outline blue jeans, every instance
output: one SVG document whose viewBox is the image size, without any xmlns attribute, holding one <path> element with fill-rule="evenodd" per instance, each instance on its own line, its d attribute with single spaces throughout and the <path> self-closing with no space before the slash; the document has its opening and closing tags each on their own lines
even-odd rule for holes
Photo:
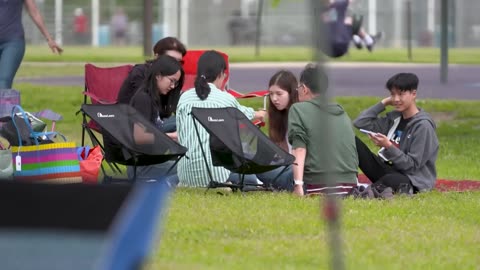
<svg viewBox="0 0 480 270">
<path fill-rule="evenodd" d="M 257 175 L 258 179 L 268 186 L 269 185 L 278 190 L 283 190 L 293 192 L 293 173 L 292 166 L 283 166 L 270 171 L 263 173 Z"/>
<path fill-rule="evenodd" d="M 167 174 L 167 172 L 171 167 L 175 161 L 171 160 L 173 161 L 168 161 L 163 163 L 146 166 L 137 166 L 136 177 L 136 181 L 159 181 L 163 179 L 169 183 L 169 186 L 173 188 L 177 186 L 179 182 L 179 179 L 177 175 L 177 166 L 173 167 Z M 134 166 L 127 166 L 127 174 L 129 179 L 133 179 L 134 173 Z"/>
<path fill-rule="evenodd" d="M 15 75 L 23 59 L 25 51 L 25 40 L 16 40 L 10 41 L 0 42 L 0 89 L 11 89 Z"/>
<path fill-rule="evenodd" d="M 174 115 L 167 118 L 163 119 L 162 127 L 162 131 L 166 133 L 175 132 L 176 130 L 176 115 L 175 117 Z"/>
<path fill-rule="evenodd" d="M 254 174 L 245 174 L 243 180 L 245 185 L 254 185 L 258 184 L 256 175 Z M 232 172 L 229 177 L 227 181 L 229 181 L 234 184 L 239 184 L 241 180 L 241 174 L 236 173 Z"/>
</svg>

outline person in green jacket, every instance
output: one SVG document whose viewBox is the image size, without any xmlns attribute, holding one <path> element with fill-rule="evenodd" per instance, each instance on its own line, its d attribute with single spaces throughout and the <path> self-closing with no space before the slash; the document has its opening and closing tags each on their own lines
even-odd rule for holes
<svg viewBox="0 0 480 270">
<path fill-rule="evenodd" d="M 294 185 L 294 193 L 301 196 L 307 193 L 327 193 L 347 194 L 357 183 L 358 159 L 352 122 L 349 116 L 339 104 L 334 103 L 322 104 L 321 95 L 325 94 L 328 87 L 328 78 L 318 66 L 310 64 L 301 72 L 298 90 L 299 102 L 292 105 L 289 111 L 288 122 L 288 139 L 293 148 L 292 153 L 296 159 L 293 167 Z M 327 175 L 334 177 L 335 185 L 329 187 Z M 325 120 L 328 120 L 329 134 L 323 130 L 326 126 Z M 328 142 L 329 147 L 325 148 Z"/>
</svg>

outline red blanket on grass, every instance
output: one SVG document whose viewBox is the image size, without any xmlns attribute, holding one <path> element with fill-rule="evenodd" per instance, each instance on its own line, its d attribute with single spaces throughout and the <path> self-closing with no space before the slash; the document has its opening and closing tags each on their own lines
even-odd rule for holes
<svg viewBox="0 0 480 270">
<path fill-rule="evenodd" d="M 480 181 L 468 180 L 453 180 L 441 179 L 437 179 L 435 187 L 435 189 L 441 192 L 457 191 L 458 192 L 465 191 L 480 190 Z M 371 183 L 371 181 L 364 175 L 362 174 L 358 176 L 358 179 L 360 183 Z"/>
</svg>

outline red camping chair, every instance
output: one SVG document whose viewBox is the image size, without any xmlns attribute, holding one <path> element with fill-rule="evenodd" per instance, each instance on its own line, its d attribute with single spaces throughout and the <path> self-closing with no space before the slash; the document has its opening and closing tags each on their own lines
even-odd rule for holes
<svg viewBox="0 0 480 270">
<path fill-rule="evenodd" d="M 85 79 L 84 104 L 89 103 L 87 97 L 90 97 L 90 104 L 115 104 L 117 101 L 117 96 L 123 82 L 133 67 L 133 65 L 124 65 L 112 67 L 98 67 L 92 64 L 85 64 Z M 87 122 L 86 114 L 83 114 L 82 133 L 82 146 L 85 145 L 85 132 L 89 132 L 88 133 L 93 145 L 98 145 L 104 150 L 103 146 L 95 135 L 91 130 L 101 133 L 101 129 L 98 124 L 91 120 Z M 114 164 L 115 168 L 119 171 L 118 167 Z M 112 164 L 108 163 L 109 165 L 113 169 Z M 103 172 L 105 172 L 102 167 Z"/>
<path fill-rule="evenodd" d="M 200 57 L 206 50 L 188 50 L 186 54 L 183 58 L 184 63 L 183 67 L 185 74 L 185 79 L 182 91 L 185 91 L 194 87 L 194 82 L 197 75 L 197 64 Z M 222 88 L 226 89 L 228 85 L 229 76 L 230 74 L 229 70 L 229 66 L 228 55 L 222 52 L 217 51 L 224 57 L 226 64 L 226 76 L 223 83 Z"/>
<path fill-rule="evenodd" d="M 206 50 L 188 50 L 186 55 L 183 57 L 184 63 L 183 67 L 185 74 L 185 79 L 182 91 L 188 90 L 194 87 L 194 82 L 197 75 L 197 64 L 200 57 Z M 223 56 L 226 62 L 226 75 L 223 83 L 222 88 L 223 89 L 238 99 L 245 98 L 260 97 L 264 97 L 264 108 L 266 108 L 266 99 L 268 94 L 268 90 L 255 91 L 244 94 L 229 88 L 228 85 L 230 74 L 229 66 L 228 55 L 222 52 L 217 51 Z M 264 126 L 266 123 L 259 121 L 253 122 L 258 126 Z"/>
<path fill-rule="evenodd" d="M 90 97 L 91 104 L 116 104 L 118 93 L 123 82 L 133 67 L 132 65 L 125 65 L 113 67 L 98 67 L 92 64 L 85 64 L 85 91 L 83 92 L 84 96 L 84 104 L 87 104 L 87 96 Z M 99 127 L 93 122 L 89 122 L 88 126 L 99 132 Z M 82 138 L 82 146 L 84 142 L 84 131 L 83 129 Z"/>
</svg>

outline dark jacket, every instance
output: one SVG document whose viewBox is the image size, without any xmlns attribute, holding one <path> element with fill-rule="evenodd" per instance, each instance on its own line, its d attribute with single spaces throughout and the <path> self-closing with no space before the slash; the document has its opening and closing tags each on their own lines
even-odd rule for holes
<svg viewBox="0 0 480 270">
<path fill-rule="evenodd" d="M 429 114 L 420 109 L 420 112 L 413 116 L 404 129 L 399 148 L 393 146 L 379 151 L 382 156 L 392 162 L 392 166 L 401 173 L 405 174 L 419 191 L 431 190 L 434 186 L 436 181 L 436 167 L 435 163 L 437 158 L 439 148 L 439 144 L 435 129 L 436 125 Z M 389 112 L 383 117 L 378 117 L 378 115 L 385 110 L 385 106 L 381 102 L 362 112 L 354 122 L 355 127 L 369 130 L 383 134 L 390 138 L 395 130 L 402 115 L 398 110 Z"/>
<path fill-rule="evenodd" d="M 148 62 L 144 64 L 138 64 L 134 66 L 127 77 L 124 81 L 119 91 L 117 98 L 117 102 L 124 104 L 129 104 L 133 96 L 143 83 L 145 79 Z"/>
</svg>

